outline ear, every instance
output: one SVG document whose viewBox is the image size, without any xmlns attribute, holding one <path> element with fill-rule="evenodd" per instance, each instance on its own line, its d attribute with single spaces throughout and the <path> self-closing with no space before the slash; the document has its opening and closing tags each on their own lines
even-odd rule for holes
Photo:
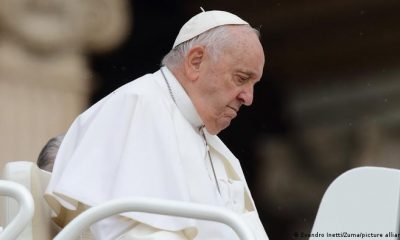
<svg viewBox="0 0 400 240">
<path fill-rule="evenodd" d="M 204 61 L 205 47 L 203 46 L 194 46 L 194 47 L 190 49 L 185 59 L 185 70 L 186 74 L 191 81 L 195 81 L 198 77 L 200 72 L 200 67 L 203 61 Z"/>
</svg>

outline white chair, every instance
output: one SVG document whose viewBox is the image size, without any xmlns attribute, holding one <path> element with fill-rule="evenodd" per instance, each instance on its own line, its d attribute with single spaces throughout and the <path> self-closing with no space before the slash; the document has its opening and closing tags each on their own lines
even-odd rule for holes
<svg viewBox="0 0 400 240">
<path fill-rule="evenodd" d="M 17 239 L 16 237 L 12 240 L 47 240 L 52 239 L 58 233 L 59 229 L 51 220 L 51 211 L 44 199 L 43 194 L 50 178 L 51 174 L 38 168 L 35 163 L 26 161 L 16 161 L 7 163 L 4 167 L 2 179 L 18 183 L 24 186 L 33 197 L 35 213 L 32 220 L 27 225 Z M 3 203 L 1 206 L 0 212 L 3 218 L 3 224 L 9 224 L 16 215 L 18 211 L 19 207 L 17 203 L 14 199 L 9 198 L 3 199 Z"/>
<path fill-rule="evenodd" d="M 31 195 L 28 190 L 21 185 L 10 181 L 0 180 L 0 196 L 6 196 L 15 200 L 19 205 L 17 213 L 13 215 L 8 223 L 0 233 L 0 240 L 13 240 L 17 239 L 19 235 L 23 232 L 25 228 L 31 221 L 33 217 L 34 213 L 34 204 L 33 199 Z M 7 219 L 10 213 L 7 209 L 3 209 L 2 214 L 4 214 Z"/>
<path fill-rule="evenodd" d="M 311 234 L 310 240 L 322 239 L 326 240 L 349 239 L 347 240 L 358 239 L 386 239 L 391 240 L 400 239 L 392 233 L 399 233 L 400 228 L 400 170 L 376 167 L 360 167 L 346 172 L 333 181 L 325 193 L 321 202 Z M 383 234 L 381 237 L 373 234 Z"/>
<path fill-rule="evenodd" d="M 144 198 L 138 198 L 115 200 L 89 209 L 81 213 L 65 226 L 63 230 L 56 236 L 57 233 L 60 229 L 51 221 L 52 212 L 43 197 L 44 192 L 48 183 L 51 174 L 38 168 L 34 162 L 8 162 L 4 169 L 3 178 L 7 180 L 20 183 L 32 194 L 34 203 L 35 213 L 32 220 L 23 222 L 17 219 L 20 228 L 16 230 L 23 232 L 17 237 L 4 239 L 4 240 L 50 240 L 48 239 L 60 240 L 83 239 L 91 239 L 90 233 L 84 232 L 92 224 L 101 219 L 117 214 L 128 211 L 146 212 L 159 214 L 194 218 L 219 222 L 230 226 L 238 235 L 242 240 L 254 240 L 253 234 L 241 218 L 232 212 L 224 209 L 200 204 Z M 16 202 L 10 199 L 5 199 L 5 203 L 0 211 L 8 224 L 16 215 L 19 208 Z M 0 234 L 0 240 L 3 239 Z M 25 227 L 21 228 L 24 224 Z"/>
<path fill-rule="evenodd" d="M 79 215 L 68 224 L 53 240 L 68 240 L 78 238 L 80 234 L 92 224 L 100 220 L 110 216 L 124 212 L 132 211 L 184 217 L 219 222 L 227 225 L 235 231 L 241 240 L 253 240 L 255 239 L 253 234 L 249 228 L 239 216 L 232 212 L 222 208 L 207 205 L 183 202 L 146 198 L 134 198 L 130 199 L 126 199 L 114 200 L 98 206 L 90 208 Z"/>
</svg>

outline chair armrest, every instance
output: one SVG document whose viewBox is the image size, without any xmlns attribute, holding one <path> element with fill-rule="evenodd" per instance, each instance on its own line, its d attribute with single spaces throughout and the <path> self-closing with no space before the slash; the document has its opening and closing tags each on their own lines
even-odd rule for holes
<svg viewBox="0 0 400 240">
<path fill-rule="evenodd" d="M 0 240 L 15 240 L 29 223 L 32 219 L 34 214 L 34 202 L 32 197 L 29 191 L 25 187 L 20 184 L 10 181 L 0 180 L 0 195 L 12 197 L 18 202 L 19 206 L 19 210 L 17 214 L 7 226 L 3 230 L 0 234 Z"/>
<path fill-rule="evenodd" d="M 255 239 L 253 234 L 249 228 L 239 216 L 232 212 L 222 208 L 207 205 L 185 202 L 146 198 L 133 198 L 129 199 L 124 199 L 114 200 L 101 205 L 90 208 L 78 216 L 67 225 L 53 240 L 66 240 L 78 238 L 80 233 L 82 232 L 92 224 L 100 220 L 113 215 L 125 212 L 142 212 L 184 217 L 219 222 L 227 225 L 233 229 L 241 240 L 253 240 Z"/>
</svg>

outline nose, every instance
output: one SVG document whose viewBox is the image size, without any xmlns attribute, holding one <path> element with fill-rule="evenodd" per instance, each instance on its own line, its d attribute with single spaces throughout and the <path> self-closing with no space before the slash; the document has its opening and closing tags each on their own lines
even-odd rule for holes
<svg viewBox="0 0 400 240">
<path fill-rule="evenodd" d="M 253 100 L 253 93 L 254 89 L 253 85 L 249 85 L 251 86 L 247 86 L 239 93 L 238 98 L 241 102 L 243 104 L 247 106 L 250 106 L 252 104 Z"/>
</svg>

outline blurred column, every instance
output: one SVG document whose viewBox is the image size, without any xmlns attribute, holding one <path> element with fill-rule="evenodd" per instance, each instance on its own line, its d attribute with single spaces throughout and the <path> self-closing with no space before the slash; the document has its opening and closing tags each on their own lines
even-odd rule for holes
<svg viewBox="0 0 400 240">
<path fill-rule="evenodd" d="M 92 74 L 87 65 L 86 54 L 96 51 L 103 51 L 108 50 L 117 45 L 127 33 L 129 24 L 128 7 L 126 0 L 84 0 L 62 0 L 58 1 L 42 0 L 0 0 L 0 168 L 6 161 L 21 160 L 30 160 L 35 161 L 41 149 L 48 139 L 61 133 L 66 132 L 73 119 L 87 107 L 89 95 L 92 89 L 91 79 Z"/>
</svg>

